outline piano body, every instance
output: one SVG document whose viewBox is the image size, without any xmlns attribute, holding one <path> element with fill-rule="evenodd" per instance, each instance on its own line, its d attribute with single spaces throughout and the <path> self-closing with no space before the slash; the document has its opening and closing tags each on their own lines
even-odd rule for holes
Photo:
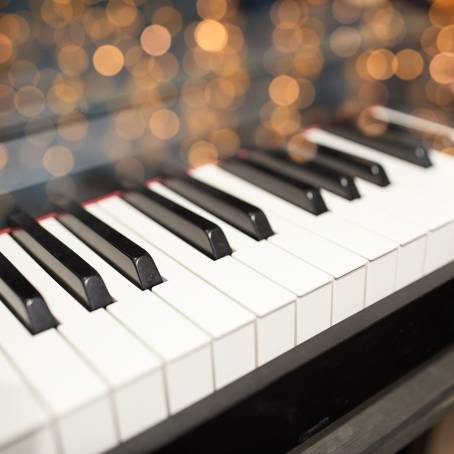
<svg viewBox="0 0 454 454">
<path fill-rule="evenodd" d="M 452 200 L 454 184 L 454 90 L 454 5 L 448 1 L 408 2 L 337 0 L 150 2 L 135 0 L 84 1 L 46 0 L 42 2 L 0 2 L 0 422 L 0 454 L 99 454 L 208 452 L 325 453 L 396 453 L 425 433 L 451 411 L 454 404 L 454 210 Z"/>
</svg>

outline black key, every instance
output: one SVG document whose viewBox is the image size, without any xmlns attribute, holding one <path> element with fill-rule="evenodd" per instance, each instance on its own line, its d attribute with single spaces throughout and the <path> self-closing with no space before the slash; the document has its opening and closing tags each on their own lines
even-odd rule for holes
<svg viewBox="0 0 454 454">
<path fill-rule="evenodd" d="M 361 131 L 356 125 L 349 121 L 343 121 L 322 127 L 331 132 L 387 154 L 425 168 L 431 167 L 432 165 L 428 149 L 424 142 L 411 134 L 399 134 L 394 131 L 385 131 L 382 135 L 372 136 L 368 135 Z"/>
<path fill-rule="evenodd" d="M 390 181 L 382 165 L 376 162 L 360 157 L 323 145 L 311 144 L 310 148 L 307 152 L 306 158 L 304 149 L 300 150 L 302 159 L 306 159 L 329 167 L 347 175 L 354 177 L 358 177 L 375 184 L 384 187 L 389 185 Z"/>
<path fill-rule="evenodd" d="M 325 203 L 318 189 L 289 176 L 278 172 L 270 168 L 238 157 L 234 157 L 219 163 L 220 167 L 233 174 L 287 201 L 316 215 L 318 215 L 328 211 Z"/>
<path fill-rule="evenodd" d="M 352 177 L 341 173 L 328 167 L 314 161 L 298 162 L 294 161 L 285 151 L 277 150 L 278 151 L 256 152 L 251 152 L 247 155 L 250 160 L 271 168 L 278 172 L 288 175 L 305 183 L 328 190 L 348 200 L 353 200 L 359 198 L 360 194 Z"/>
<path fill-rule="evenodd" d="M 37 290 L 31 284 L 2 253 L 0 256 L 0 296 L 2 301 L 19 320 L 33 335 L 55 327 L 59 324 L 50 311 L 47 305 Z"/>
<path fill-rule="evenodd" d="M 122 197 L 132 205 L 202 252 L 206 255 L 215 260 L 231 254 L 232 250 L 221 228 L 215 224 L 199 215 L 155 192 L 143 186 L 133 191 L 128 191 L 124 193 Z"/>
<path fill-rule="evenodd" d="M 60 200 L 53 202 L 60 212 L 58 220 L 120 272 L 143 290 L 147 289 L 164 282 L 151 256 L 143 249 L 126 237 L 93 215 L 76 202 L 68 200 Z"/>
<path fill-rule="evenodd" d="M 21 211 L 16 211 L 9 216 L 10 225 L 14 228 L 11 234 L 19 244 L 61 285 L 89 310 L 94 310 L 106 306 L 111 303 L 112 299 L 101 277 L 91 266 L 27 214 Z"/>
<path fill-rule="evenodd" d="M 182 174 L 177 176 L 170 176 L 165 179 L 163 183 L 174 191 L 185 197 L 210 212 L 257 240 L 265 239 L 273 235 L 273 232 L 267 218 L 262 210 L 234 196 L 189 176 Z"/>
</svg>

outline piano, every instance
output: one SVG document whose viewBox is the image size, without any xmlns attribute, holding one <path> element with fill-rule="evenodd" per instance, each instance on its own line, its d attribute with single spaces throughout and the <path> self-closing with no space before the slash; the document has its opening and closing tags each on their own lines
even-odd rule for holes
<svg viewBox="0 0 454 454">
<path fill-rule="evenodd" d="M 209 1 L 152 3 L 126 0 L 95 2 L 45 0 L 39 8 L 20 2 L 6 2 L 0 11 L 0 229 L 0 454 L 85 454 L 255 452 L 300 454 L 337 453 L 397 453 L 427 431 L 454 408 L 454 203 L 454 123 L 452 119 L 452 28 L 446 3 L 402 2 L 309 1 L 245 2 Z M 407 48 L 421 32 L 424 50 L 436 41 L 427 66 L 419 52 Z M 363 51 L 358 39 L 376 47 Z"/>
</svg>

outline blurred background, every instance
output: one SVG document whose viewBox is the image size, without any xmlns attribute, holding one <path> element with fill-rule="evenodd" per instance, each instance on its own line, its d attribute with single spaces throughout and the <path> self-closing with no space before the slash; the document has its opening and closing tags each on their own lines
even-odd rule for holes
<svg viewBox="0 0 454 454">
<path fill-rule="evenodd" d="M 265 147 L 295 140 L 300 129 L 342 115 L 353 114 L 367 127 L 366 107 L 377 104 L 390 105 L 441 123 L 450 123 L 454 107 L 454 0 L 415 1 L 361 0 L 199 0 L 195 1 L 139 0 L 0 0 L 0 192 L 5 192 L 110 162 L 119 174 L 128 173 L 139 177 L 145 172 L 144 166 L 173 158 L 194 165 L 228 156 L 244 144 Z M 450 144 L 435 144 L 449 153 L 454 151 Z"/>
</svg>

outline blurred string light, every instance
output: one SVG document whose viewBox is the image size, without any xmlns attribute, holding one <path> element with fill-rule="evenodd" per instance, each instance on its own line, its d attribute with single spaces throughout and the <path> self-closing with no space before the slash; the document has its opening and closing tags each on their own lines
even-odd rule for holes
<svg viewBox="0 0 454 454">
<path fill-rule="evenodd" d="M 251 79 L 257 69 L 257 55 L 247 46 L 248 22 L 239 8 L 239 0 L 198 0 L 192 5 L 196 14 L 189 20 L 178 3 L 168 0 L 157 3 L 140 0 L 45 0 L 31 3 L 28 11 L 0 12 L 0 121 L 5 124 L 12 118 L 20 117 L 26 124 L 27 147 L 20 152 L 21 160 L 32 168 L 41 167 L 55 177 L 72 170 L 90 135 L 90 123 L 82 112 L 91 104 L 111 98 L 114 107 L 118 97 L 123 96 L 119 107 L 130 106 L 113 114 L 108 129 L 100 139 L 102 149 L 110 159 L 126 158 L 134 152 L 149 162 L 164 158 L 173 141 L 181 143 L 181 152 L 194 165 L 232 155 L 240 145 L 241 115 L 249 108 L 245 101 L 255 87 Z M 334 58 L 341 58 L 347 89 L 344 101 L 334 113 L 359 112 L 372 104 L 386 102 L 390 95 L 390 84 L 397 80 L 413 81 L 405 86 L 409 97 L 427 106 L 417 113 L 440 122 L 454 106 L 454 0 L 432 0 L 423 29 L 416 46 L 410 46 L 408 39 L 412 31 L 398 4 L 389 0 L 275 0 L 262 19 L 268 41 L 252 44 L 261 46 L 260 69 L 268 74 L 269 79 L 262 91 L 263 100 L 254 113 L 259 116 L 260 126 L 252 132 L 259 145 L 278 144 L 291 139 L 311 120 L 309 113 L 317 110 L 320 86 L 327 65 Z M 54 133 L 35 135 L 31 125 L 46 121 L 52 115 Z M 118 166 L 119 171 L 144 172 L 135 159 Z M 0 148 L 0 168 L 5 168 L 10 161 L 7 148 Z"/>
</svg>

